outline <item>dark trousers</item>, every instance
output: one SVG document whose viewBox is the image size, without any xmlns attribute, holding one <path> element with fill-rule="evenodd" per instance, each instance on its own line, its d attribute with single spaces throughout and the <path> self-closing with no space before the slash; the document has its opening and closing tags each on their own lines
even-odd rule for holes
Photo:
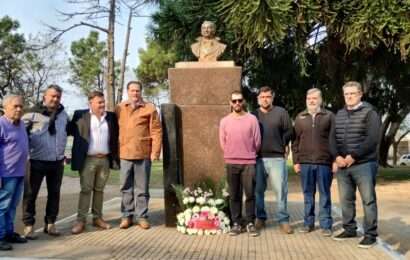
<svg viewBox="0 0 410 260">
<path fill-rule="evenodd" d="M 333 174 L 332 174 L 330 166 L 326 165 L 312 164 L 301 164 L 301 182 L 304 198 L 304 226 L 314 226 L 315 218 L 315 202 L 316 186 L 318 187 L 319 193 L 319 221 L 321 229 L 331 229 L 333 222 L 331 214 L 331 193 L 330 189 L 332 181 Z"/>
<path fill-rule="evenodd" d="M 341 207 L 342 209 L 343 227 L 346 231 L 351 233 L 356 232 L 357 224 L 355 219 L 356 215 L 356 209 L 355 205 L 356 199 L 356 189 L 358 189 L 362 200 L 364 212 L 364 235 L 368 237 L 377 237 L 378 233 L 377 232 L 377 201 L 375 188 L 377 171 L 378 171 L 378 166 L 377 162 L 373 161 L 351 166 L 352 167 L 341 169 L 337 172 L 337 177 Z"/>
<path fill-rule="evenodd" d="M 45 176 L 47 187 L 47 191 L 48 193 L 46 207 L 45 224 L 51 224 L 55 223 L 59 211 L 60 195 L 60 191 L 64 168 L 63 161 L 48 161 L 30 160 L 30 170 L 28 174 L 26 174 L 25 179 L 23 202 L 23 221 L 25 225 L 34 225 L 35 221 L 36 207 L 36 201 L 42 182 Z"/>
<path fill-rule="evenodd" d="M 229 188 L 230 200 L 230 211 L 233 224 L 234 223 L 240 224 L 242 217 L 242 204 L 243 190 L 245 193 L 245 212 L 246 216 L 245 218 L 246 224 L 254 222 L 255 218 L 255 165 L 247 165 L 231 164 L 227 164 L 227 179 Z"/>
</svg>

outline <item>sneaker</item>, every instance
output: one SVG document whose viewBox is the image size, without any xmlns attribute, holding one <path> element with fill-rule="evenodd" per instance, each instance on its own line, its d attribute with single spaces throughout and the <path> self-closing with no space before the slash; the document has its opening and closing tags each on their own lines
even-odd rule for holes
<svg viewBox="0 0 410 260">
<path fill-rule="evenodd" d="M 330 229 L 322 229 L 321 232 L 322 236 L 327 237 L 331 237 L 332 235 L 332 230 Z"/>
<path fill-rule="evenodd" d="M 12 245 L 11 245 L 3 239 L 1 239 L 0 242 L 0 251 L 6 251 L 11 250 L 13 249 Z"/>
<path fill-rule="evenodd" d="M 335 236 L 334 235 L 333 240 L 338 241 L 342 241 L 347 239 L 356 237 L 357 235 L 357 233 L 355 232 L 350 232 L 344 231 L 338 235 Z"/>
<path fill-rule="evenodd" d="M 255 237 L 260 235 L 259 231 L 258 231 L 253 223 L 249 223 L 246 227 L 247 231 L 250 236 Z"/>
<path fill-rule="evenodd" d="M 314 230 L 314 226 L 303 226 L 302 228 L 297 231 L 300 233 L 309 233 L 313 231 Z"/>
<path fill-rule="evenodd" d="M 24 229 L 23 233 L 23 237 L 29 240 L 34 240 L 38 238 L 35 234 L 34 231 L 34 227 L 32 226 L 25 226 Z"/>
<path fill-rule="evenodd" d="M 230 236 L 236 236 L 240 234 L 241 233 L 241 229 L 242 229 L 240 225 L 238 223 L 234 223 L 234 224 L 231 229 L 229 233 Z"/>
<path fill-rule="evenodd" d="M 13 234 L 9 234 L 5 236 L 4 240 L 9 243 L 19 243 L 19 244 L 23 243 L 27 243 L 27 239 L 23 237 L 19 234 L 15 232 L 11 233 Z"/>
<path fill-rule="evenodd" d="M 360 248 L 367 249 L 373 247 L 377 242 L 376 238 L 372 237 L 368 237 L 366 236 L 359 242 L 358 247 Z"/>
<path fill-rule="evenodd" d="M 289 224 L 290 223 L 283 223 L 281 224 L 280 225 L 280 231 L 281 229 L 282 233 L 287 234 L 292 234 L 293 232 L 293 230 Z"/>
<path fill-rule="evenodd" d="M 257 218 L 255 222 L 255 226 L 257 230 L 261 230 L 261 229 L 265 228 L 265 220 L 263 219 L 259 219 Z"/>
</svg>

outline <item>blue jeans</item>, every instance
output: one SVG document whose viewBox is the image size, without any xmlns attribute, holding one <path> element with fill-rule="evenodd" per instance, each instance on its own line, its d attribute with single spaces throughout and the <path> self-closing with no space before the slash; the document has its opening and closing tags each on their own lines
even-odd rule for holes
<svg viewBox="0 0 410 260">
<path fill-rule="evenodd" d="M 150 196 L 149 191 L 149 183 L 151 166 L 151 162 L 149 159 L 133 160 L 125 160 L 121 159 L 121 191 L 122 195 L 121 210 L 123 217 L 130 217 L 135 215 L 139 218 L 147 218 L 148 208 L 148 204 Z"/>
<path fill-rule="evenodd" d="M 16 209 L 20 200 L 22 194 L 24 181 L 24 177 L 1 177 L 0 194 L 0 239 L 4 239 L 5 236 L 13 234 L 14 230 L 14 220 L 16 212 Z"/>
<path fill-rule="evenodd" d="M 312 164 L 301 164 L 301 184 L 304 196 L 304 225 L 313 227 L 315 220 L 315 203 L 316 185 L 319 190 L 319 221 L 321 229 L 331 229 L 333 222 L 331 215 L 331 193 L 330 189 L 332 181 L 332 174 L 330 166 L 326 165 Z"/>
<path fill-rule="evenodd" d="M 375 189 L 377 170 L 378 170 L 378 166 L 377 162 L 373 161 L 351 166 L 352 167 L 341 169 L 337 172 L 337 176 L 340 200 L 342 211 L 343 227 L 345 231 L 353 233 L 356 232 L 357 226 L 355 218 L 356 214 L 355 201 L 356 203 L 356 188 L 358 188 L 363 203 L 364 215 L 364 232 L 365 236 L 374 238 L 377 237 L 377 201 Z"/>
<path fill-rule="evenodd" d="M 267 216 L 265 209 L 264 200 L 264 194 L 266 190 L 267 184 L 267 178 L 270 180 L 272 188 L 275 193 L 277 202 L 276 209 L 276 218 L 279 223 L 289 223 L 289 215 L 287 211 L 288 180 L 288 174 L 287 170 L 286 161 L 284 158 L 257 158 L 256 173 L 255 200 L 256 204 L 256 217 L 259 219 L 266 220 Z"/>
</svg>

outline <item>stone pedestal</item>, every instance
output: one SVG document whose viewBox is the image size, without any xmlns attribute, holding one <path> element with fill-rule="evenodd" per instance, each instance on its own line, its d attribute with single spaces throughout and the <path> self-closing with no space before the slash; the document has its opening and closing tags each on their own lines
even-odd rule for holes
<svg viewBox="0 0 410 260">
<path fill-rule="evenodd" d="M 164 162 L 164 173 L 175 177 L 163 177 L 175 184 L 182 184 L 186 186 L 191 186 L 204 178 L 210 178 L 217 183 L 225 174 L 223 156 L 219 143 L 219 121 L 230 112 L 229 99 L 232 91 L 241 89 L 241 67 L 227 67 L 226 63 L 216 67 L 202 67 L 197 64 L 193 66 L 185 66 L 168 69 L 168 77 L 170 81 L 170 89 L 171 103 L 176 105 L 175 113 L 178 118 L 175 122 L 166 117 L 173 116 L 169 113 L 162 113 L 167 133 L 173 126 L 176 130 L 178 140 L 172 143 L 164 139 L 164 157 L 167 153 L 166 149 L 175 146 L 167 151 L 178 150 L 177 160 Z M 174 213 L 174 205 L 167 205 L 167 201 L 174 201 L 169 198 L 165 198 L 166 203 L 165 208 L 167 219 Z M 164 183 L 165 188 L 170 187 L 170 183 Z M 173 221 L 166 220 L 167 225 Z M 176 195 L 169 193 L 169 197 Z"/>
</svg>

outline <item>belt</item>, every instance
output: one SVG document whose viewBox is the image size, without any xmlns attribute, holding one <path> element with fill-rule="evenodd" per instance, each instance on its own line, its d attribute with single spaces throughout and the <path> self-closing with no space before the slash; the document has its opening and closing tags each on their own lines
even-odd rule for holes
<svg viewBox="0 0 410 260">
<path fill-rule="evenodd" d="M 92 155 L 87 155 L 88 157 L 97 158 L 104 158 L 108 157 L 108 154 L 94 154 Z"/>
</svg>

